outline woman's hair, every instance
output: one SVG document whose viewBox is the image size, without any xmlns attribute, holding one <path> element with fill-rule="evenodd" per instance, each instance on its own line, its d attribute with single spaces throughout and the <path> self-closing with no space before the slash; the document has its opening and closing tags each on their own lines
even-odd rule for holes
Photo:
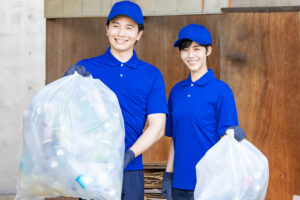
<svg viewBox="0 0 300 200">
<path fill-rule="evenodd" d="M 178 45 L 179 51 L 181 51 L 183 49 L 190 47 L 190 45 L 191 45 L 193 41 L 189 39 L 184 39 L 180 41 Z M 206 50 L 207 52 L 207 50 L 210 45 L 203 45 L 199 44 L 207 49 Z"/>
</svg>

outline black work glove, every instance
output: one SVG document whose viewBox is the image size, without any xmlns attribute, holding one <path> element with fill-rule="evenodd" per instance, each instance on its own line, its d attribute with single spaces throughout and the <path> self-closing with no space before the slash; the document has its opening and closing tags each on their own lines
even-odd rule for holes
<svg viewBox="0 0 300 200">
<path fill-rule="evenodd" d="M 171 172 L 165 172 L 164 171 L 163 176 L 162 190 L 161 192 L 164 197 L 168 200 L 172 200 L 172 189 L 173 177 L 173 173 Z"/>
<path fill-rule="evenodd" d="M 246 136 L 245 132 L 243 130 L 240 126 L 232 126 L 230 127 L 226 130 L 231 129 L 233 129 L 234 133 L 234 138 L 239 142 L 243 140 Z"/>
<path fill-rule="evenodd" d="M 135 158 L 135 155 L 133 151 L 129 149 L 125 152 L 124 157 L 124 170 L 130 162 Z"/>
<path fill-rule="evenodd" d="M 90 72 L 86 71 L 86 70 L 84 66 L 76 65 L 72 65 L 66 72 L 64 75 L 65 76 L 71 75 L 75 73 L 75 71 L 79 74 L 84 77 L 86 77 L 90 75 Z"/>
</svg>

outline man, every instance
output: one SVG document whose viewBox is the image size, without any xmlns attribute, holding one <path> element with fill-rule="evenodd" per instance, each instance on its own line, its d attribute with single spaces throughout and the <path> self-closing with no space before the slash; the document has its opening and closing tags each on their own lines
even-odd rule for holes
<svg viewBox="0 0 300 200">
<path fill-rule="evenodd" d="M 110 45 L 104 55 L 80 61 L 69 69 L 65 75 L 71 74 L 75 71 L 84 76 L 88 76 L 90 72 L 94 78 L 98 78 L 103 82 L 117 95 L 124 119 L 126 136 L 125 138 L 124 175 L 123 179 L 122 200 L 140 200 L 144 199 L 144 180 L 142 160 L 142 153 L 144 152 L 160 139 L 164 133 L 165 122 L 168 111 L 167 107 L 164 81 L 162 75 L 158 69 L 151 65 L 143 61 L 139 60 L 134 50 L 134 46 L 139 40 L 143 33 L 143 15 L 140 7 L 135 3 L 128 1 L 122 1 L 114 4 L 109 14 L 106 26 L 107 31 L 107 35 Z M 149 127 L 143 132 L 146 120 L 148 120 Z"/>
</svg>

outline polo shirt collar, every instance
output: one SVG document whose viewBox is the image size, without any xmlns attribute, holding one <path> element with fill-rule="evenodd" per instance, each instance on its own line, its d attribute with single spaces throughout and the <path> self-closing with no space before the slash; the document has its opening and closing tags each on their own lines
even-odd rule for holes
<svg viewBox="0 0 300 200">
<path fill-rule="evenodd" d="M 190 73 L 188 78 L 189 79 L 187 79 L 182 82 L 182 85 L 185 86 L 192 84 L 192 83 L 198 86 L 204 86 L 210 82 L 211 80 L 215 79 L 215 77 L 212 69 L 208 69 L 208 72 L 207 72 L 200 78 L 196 81 L 194 83 L 191 79 L 191 75 Z"/>
<path fill-rule="evenodd" d="M 113 56 L 110 50 L 111 48 L 109 47 L 106 51 L 104 55 L 104 58 L 107 64 L 111 66 L 111 67 L 116 66 L 121 66 L 119 65 L 123 64 L 128 67 L 133 68 L 137 68 L 137 64 L 139 59 L 138 58 L 136 54 L 135 50 L 133 50 L 133 54 L 132 56 L 127 62 L 123 63 L 121 62 Z"/>
</svg>

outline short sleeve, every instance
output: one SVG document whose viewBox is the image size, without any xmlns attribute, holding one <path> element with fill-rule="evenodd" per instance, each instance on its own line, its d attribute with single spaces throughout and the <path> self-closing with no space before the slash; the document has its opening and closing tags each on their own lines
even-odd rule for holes
<svg viewBox="0 0 300 200">
<path fill-rule="evenodd" d="M 166 98 L 165 84 L 163 78 L 162 74 L 159 72 L 158 72 L 153 82 L 153 83 L 150 95 L 149 96 L 147 104 L 147 114 L 162 113 L 168 114 L 168 110 Z"/>
<path fill-rule="evenodd" d="M 173 137 L 173 126 L 172 111 L 172 103 L 171 96 L 170 94 L 168 102 L 168 106 L 169 114 L 166 119 L 166 123 L 165 136 L 172 137 Z"/>
<path fill-rule="evenodd" d="M 233 93 L 231 89 L 228 88 L 228 89 L 223 90 L 218 99 L 217 103 L 217 107 L 218 127 L 218 136 L 220 137 L 225 134 L 225 132 L 228 127 L 238 125 L 238 118 L 236 106 Z"/>
<path fill-rule="evenodd" d="M 85 60 L 81 60 L 77 62 L 76 65 L 84 66 L 86 63 L 83 61 Z"/>
</svg>

